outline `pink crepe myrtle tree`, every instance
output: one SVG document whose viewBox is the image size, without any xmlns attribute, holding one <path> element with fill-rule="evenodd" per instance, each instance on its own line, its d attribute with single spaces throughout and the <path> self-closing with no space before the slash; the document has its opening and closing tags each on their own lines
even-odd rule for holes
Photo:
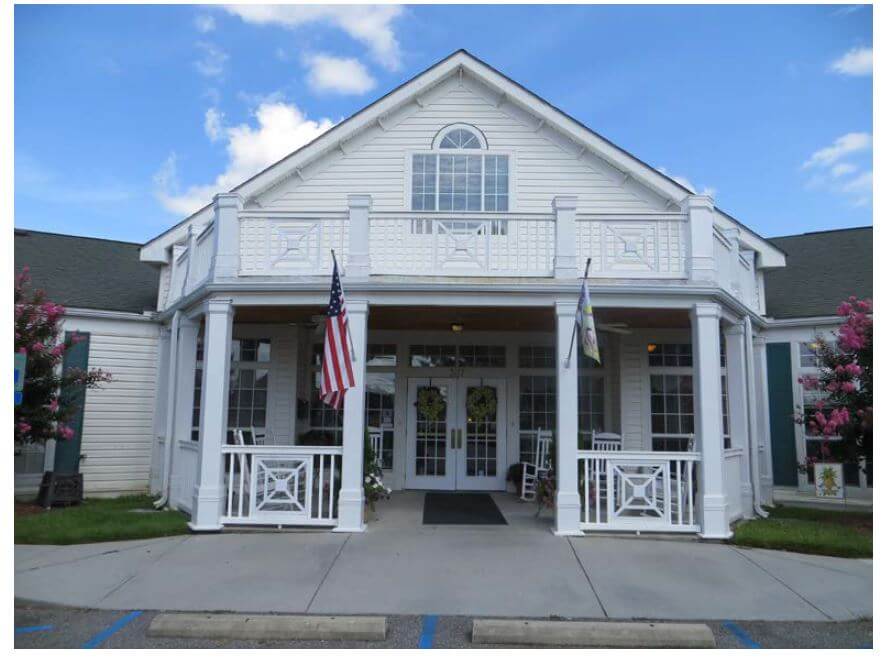
<svg viewBox="0 0 883 662">
<path fill-rule="evenodd" d="M 807 466 L 823 461 L 857 463 L 864 460 L 869 468 L 872 464 L 872 428 L 873 424 L 872 393 L 872 351 L 873 335 L 871 299 L 861 300 L 854 296 L 838 306 L 837 314 L 845 318 L 831 341 L 818 336 L 812 346 L 819 363 L 819 376 L 803 376 L 798 380 L 805 389 L 821 393 L 819 400 L 796 416 L 798 422 L 806 425 L 808 434 L 823 438 L 819 453 L 806 459 Z"/>
<path fill-rule="evenodd" d="M 80 386 L 90 388 L 111 380 L 111 375 L 101 370 L 70 369 L 63 372 L 59 369 L 66 351 L 79 340 L 75 333 L 65 342 L 61 327 L 61 319 L 65 312 L 64 307 L 48 300 L 42 290 L 32 290 L 29 286 L 30 278 L 27 266 L 15 277 L 14 302 L 14 352 L 27 355 L 22 403 L 14 408 L 14 438 L 16 443 L 43 442 L 53 438 L 61 442 L 73 438 L 74 431 L 69 422 L 76 413 L 76 406 L 70 394 L 70 387 Z"/>
</svg>

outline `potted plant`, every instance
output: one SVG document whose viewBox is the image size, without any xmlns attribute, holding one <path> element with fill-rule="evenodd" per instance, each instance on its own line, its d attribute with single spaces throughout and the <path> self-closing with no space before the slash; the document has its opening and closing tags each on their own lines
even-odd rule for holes
<svg viewBox="0 0 883 662">
<path fill-rule="evenodd" d="M 389 499 L 391 491 L 383 482 L 383 474 L 379 459 L 375 456 L 367 429 L 365 435 L 363 473 L 365 501 L 365 522 L 376 510 L 376 503 L 382 499 Z"/>
</svg>

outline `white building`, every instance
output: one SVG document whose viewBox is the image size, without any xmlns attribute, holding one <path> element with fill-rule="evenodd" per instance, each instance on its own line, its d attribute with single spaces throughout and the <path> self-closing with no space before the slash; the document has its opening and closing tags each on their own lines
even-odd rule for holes
<svg viewBox="0 0 883 662">
<path fill-rule="evenodd" d="M 769 272 L 785 266 L 785 252 L 715 207 L 710 197 L 692 193 L 469 54 L 460 50 L 316 139 L 141 247 L 141 261 L 160 268 L 158 296 L 146 327 L 158 338 L 154 371 L 142 381 L 155 397 L 152 433 L 153 473 L 148 473 L 139 447 L 139 485 L 167 495 L 172 506 L 187 511 L 197 532 L 238 524 L 318 525 L 345 531 L 363 531 L 363 445 L 368 429 L 381 458 L 386 480 L 394 489 L 494 491 L 507 489 L 507 468 L 534 457 L 538 434 L 553 433 L 557 473 L 555 533 L 570 536 L 597 529 L 695 532 L 707 538 L 727 538 L 732 520 L 751 516 L 773 497 L 766 357 L 765 281 Z M 342 266 L 357 378 L 340 413 L 319 402 L 317 377 L 333 250 Z M 601 366 L 574 354 L 568 362 L 580 280 L 590 258 L 589 279 L 602 348 Z M 466 403 L 477 388 L 493 395 L 497 407 L 479 419 Z M 595 438 L 602 431 L 621 441 L 621 450 L 600 450 Z M 423 393 L 442 398 L 435 416 L 416 404 Z M 87 493 L 98 486 L 85 440 Z M 98 396 L 87 393 L 86 427 Z"/>
</svg>

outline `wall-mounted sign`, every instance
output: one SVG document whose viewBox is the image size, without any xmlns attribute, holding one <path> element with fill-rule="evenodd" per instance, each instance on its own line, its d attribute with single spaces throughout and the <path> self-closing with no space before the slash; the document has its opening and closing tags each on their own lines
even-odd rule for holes
<svg viewBox="0 0 883 662">
<path fill-rule="evenodd" d="M 23 399 L 23 389 L 25 377 L 26 363 L 26 355 L 22 353 L 14 353 L 14 403 L 16 406 L 21 404 Z"/>
</svg>

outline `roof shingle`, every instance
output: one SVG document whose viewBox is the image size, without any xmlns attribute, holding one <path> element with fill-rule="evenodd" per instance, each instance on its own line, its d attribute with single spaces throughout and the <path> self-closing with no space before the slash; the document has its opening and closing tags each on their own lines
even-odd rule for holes
<svg viewBox="0 0 883 662">
<path fill-rule="evenodd" d="M 787 254 L 787 267 L 766 271 L 765 281 L 767 316 L 781 319 L 835 315 L 838 304 L 852 295 L 862 298 L 872 297 L 873 242 L 871 226 L 849 229 L 826 231 L 770 238 L 768 240 Z"/>
<path fill-rule="evenodd" d="M 159 278 L 159 269 L 155 266 L 141 262 L 139 258 L 140 244 L 19 229 L 14 230 L 14 258 L 16 274 L 25 266 L 30 268 L 31 286 L 44 290 L 50 299 L 64 306 L 137 313 L 156 309 Z"/>
</svg>

